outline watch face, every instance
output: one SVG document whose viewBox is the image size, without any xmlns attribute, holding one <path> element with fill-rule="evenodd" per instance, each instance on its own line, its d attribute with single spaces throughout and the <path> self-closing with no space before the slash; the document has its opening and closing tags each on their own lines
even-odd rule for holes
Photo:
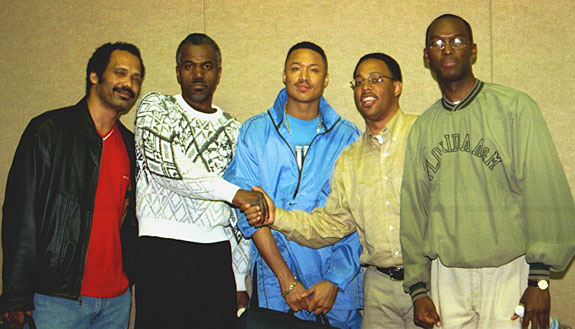
<svg viewBox="0 0 575 329">
<path fill-rule="evenodd" d="M 516 306 L 515 311 L 515 315 L 516 313 L 519 317 L 523 318 L 524 316 L 524 314 L 525 310 L 524 305 L 520 304 Z"/>
<path fill-rule="evenodd" d="M 548 281 L 544 280 L 539 280 L 537 284 L 539 289 L 542 290 L 546 290 L 548 287 L 549 286 Z"/>
</svg>

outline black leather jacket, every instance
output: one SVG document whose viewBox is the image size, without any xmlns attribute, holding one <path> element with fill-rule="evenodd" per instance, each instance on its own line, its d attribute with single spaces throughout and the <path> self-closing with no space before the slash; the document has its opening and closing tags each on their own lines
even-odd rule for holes
<svg viewBox="0 0 575 329">
<path fill-rule="evenodd" d="M 91 226 L 102 148 L 102 142 L 89 113 L 85 98 L 74 106 L 47 112 L 31 120 L 21 138 L 8 177 L 3 208 L 2 239 L 4 255 L 3 262 L 3 289 L 1 312 L 12 311 L 33 310 L 33 293 L 79 300 Z M 127 214 L 120 230 L 124 271 L 133 283 L 134 254 L 138 228 L 134 208 L 134 192 L 131 196 Z M 135 159 L 133 134 L 118 122 L 130 161 L 132 188 L 135 181 Z"/>
</svg>

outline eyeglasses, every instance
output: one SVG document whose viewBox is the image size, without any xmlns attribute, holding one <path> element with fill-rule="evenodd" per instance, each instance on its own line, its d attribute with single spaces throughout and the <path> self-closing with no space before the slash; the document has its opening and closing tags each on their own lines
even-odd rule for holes
<svg viewBox="0 0 575 329">
<path fill-rule="evenodd" d="M 361 77 L 355 78 L 356 79 L 350 81 L 350 86 L 352 89 L 361 87 L 362 86 L 367 82 L 373 85 L 379 84 L 383 83 L 384 79 L 385 78 L 390 79 L 394 82 L 395 78 L 384 75 L 378 74 L 372 74 L 365 78 L 359 78 Z"/>
<path fill-rule="evenodd" d="M 470 42 L 461 37 L 456 37 L 446 42 L 445 40 L 441 39 L 433 39 L 429 42 L 428 46 L 430 50 L 444 50 L 447 44 L 448 44 L 452 47 L 451 48 L 455 50 L 459 50 L 463 48 L 468 44 L 470 44 Z"/>
</svg>

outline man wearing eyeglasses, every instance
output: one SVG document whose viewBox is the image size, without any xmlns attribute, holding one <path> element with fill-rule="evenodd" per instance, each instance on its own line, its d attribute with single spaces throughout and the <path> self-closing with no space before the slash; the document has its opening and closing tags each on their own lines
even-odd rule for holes
<svg viewBox="0 0 575 329">
<path fill-rule="evenodd" d="M 289 211 L 275 208 L 275 224 L 272 217 L 268 222 L 261 221 L 256 206 L 245 210 L 251 224 L 268 225 L 283 232 L 287 237 L 304 245 L 316 248 L 332 243 L 357 230 L 363 250 L 359 261 L 366 269 L 364 280 L 364 315 L 361 327 L 365 329 L 380 328 L 415 328 L 412 303 L 409 295 L 405 293 L 402 286 L 403 274 L 403 263 L 399 239 L 399 200 L 406 140 L 410 129 L 417 116 L 405 114 L 400 108 L 399 99 L 402 89 L 402 75 L 398 63 L 390 56 L 380 53 L 371 53 L 362 57 L 356 66 L 351 83 L 356 106 L 366 122 L 366 131 L 359 139 L 344 150 L 339 157 L 333 172 L 331 191 L 324 207 L 316 208 L 309 213 L 299 210 Z M 273 218 L 274 206 L 270 212 Z"/>
<path fill-rule="evenodd" d="M 413 299 L 416 325 L 426 328 L 441 326 L 445 328 L 527 328 L 531 321 L 532 328 L 548 328 L 550 316 L 550 294 L 548 288 L 549 270 L 564 271 L 575 252 L 575 208 L 569 187 L 548 129 L 536 103 L 526 94 L 510 88 L 477 80 L 472 71 L 472 64 L 477 54 L 470 25 L 458 16 L 447 14 L 436 18 L 428 27 L 424 52 L 425 61 L 438 80 L 443 96 L 415 122 L 408 138 L 401 198 L 401 240 L 406 274 L 404 286 Z M 526 313 L 520 322 L 514 313 L 518 304 L 522 304 Z"/>
</svg>

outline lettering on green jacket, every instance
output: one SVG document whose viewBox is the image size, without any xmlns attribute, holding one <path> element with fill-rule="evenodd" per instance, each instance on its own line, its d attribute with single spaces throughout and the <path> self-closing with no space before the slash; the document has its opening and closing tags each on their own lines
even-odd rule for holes
<svg viewBox="0 0 575 329">
<path fill-rule="evenodd" d="M 461 141 L 461 134 L 457 133 L 449 135 L 444 135 L 443 140 L 439 142 L 438 146 L 431 148 L 431 157 L 426 158 L 424 168 L 427 174 L 429 181 L 432 181 L 436 172 L 440 169 L 442 156 L 445 154 L 457 152 L 466 152 L 473 156 L 480 158 L 484 165 L 486 165 L 491 172 L 502 160 L 498 151 L 494 151 L 490 152 L 490 148 L 484 145 L 484 138 L 479 139 L 479 140 L 472 149 L 471 145 L 472 145 L 469 133 L 465 134 L 463 141 Z"/>
</svg>

